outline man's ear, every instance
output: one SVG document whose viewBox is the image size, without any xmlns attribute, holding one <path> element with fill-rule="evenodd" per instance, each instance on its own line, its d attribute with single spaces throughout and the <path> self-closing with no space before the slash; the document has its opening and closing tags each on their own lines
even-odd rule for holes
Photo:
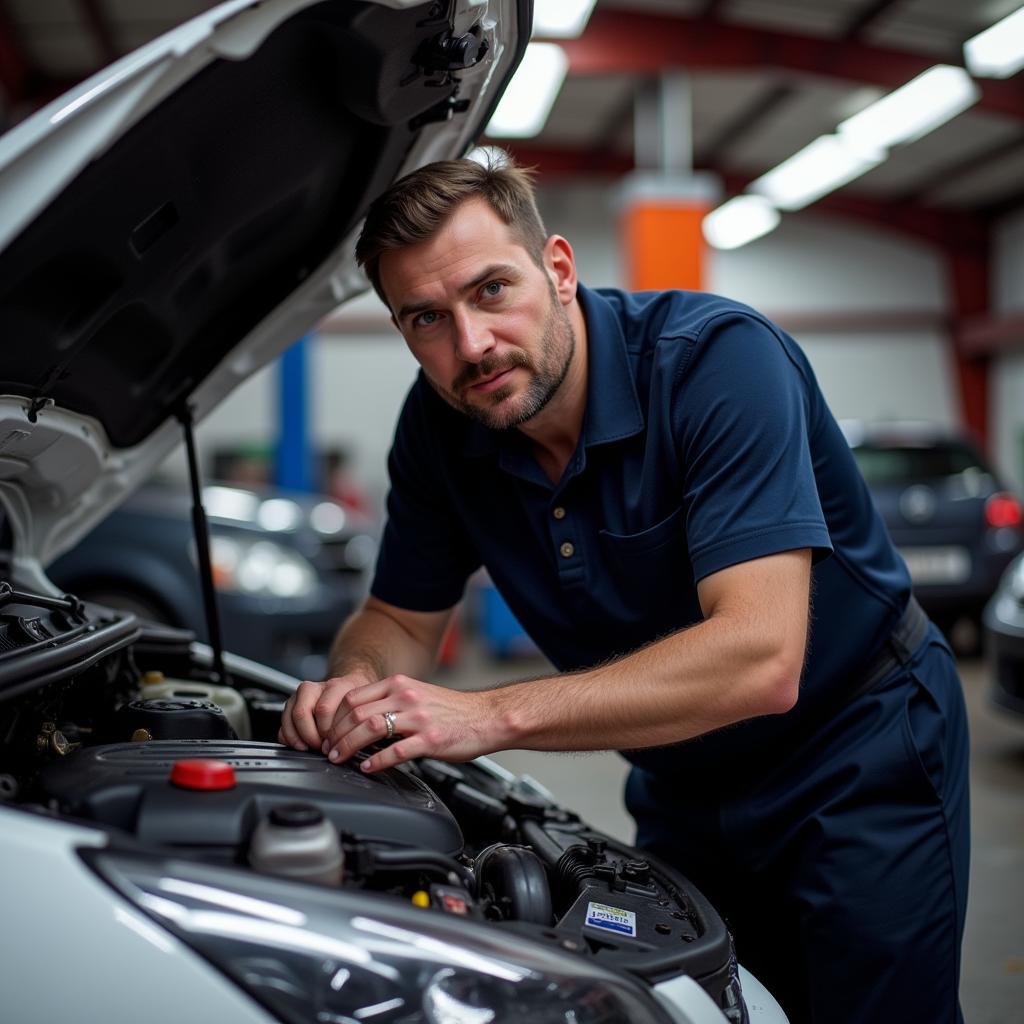
<svg viewBox="0 0 1024 1024">
<path fill-rule="evenodd" d="M 576 299 L 577 275 L 574 252 L 568 240 L 559 235 L 551 235 L 545 244 L 543 256 L 544 267 L 562 304 L 567 306 Z"/>
</svg>

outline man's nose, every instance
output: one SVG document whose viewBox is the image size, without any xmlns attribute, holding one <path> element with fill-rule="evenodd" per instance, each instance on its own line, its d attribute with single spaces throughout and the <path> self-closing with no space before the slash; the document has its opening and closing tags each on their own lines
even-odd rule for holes
<svg viewBox="0 0 1024 1024">
<path fill-rule="evenodd" d="M 455 343 L 456 354 L 463 362 L 476 363 L 480 361 L 493 349 L 495 342 L 489 327 L 479 318 L 466 313 L 454 317 Z"/>
</svg>

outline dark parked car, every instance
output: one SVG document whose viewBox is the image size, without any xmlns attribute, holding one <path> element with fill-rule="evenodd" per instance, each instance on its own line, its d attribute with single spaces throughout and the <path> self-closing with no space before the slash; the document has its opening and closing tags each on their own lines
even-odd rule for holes
<svg viewBox="0 0 1024 1024">
<path fill-rule="evenodd" d="M 984 611 L 985 646 L 990 667 L 992 701 L 1002 709 L 1024 717 L 1024 554 L 1015 559 L 1004 574 L 996 591 Z"/>
<path fill-rule="evenodd" d="M 979 623 L 983 607 L 996 588 L 999 578 L 1024 543 L 1021 502 L 1005 488 L 969 438 L 927 423 L 843 424 L 847 438 L 890 534 L 908 566 L 918 598 L 935 621 L 948 632 L 963 616 Z"/>
<path fill-rule="evenodd" d="M 215 484 L 203 488 L 203 499 L 210 526 L 211 558 L 225 648 L 302 678 L 322 678 L 332 635 L 363 594 L 367 571 L 375 558 L 376 542 L 370 522 L 326 497 Z M 63 590 L 85 600 L 133 612 L 142 618 L 194 631 L 201 640 L 208 638 L 198 574 L 189 493 L 163 482 L 144 486 L 47 570 L 52 580 Z"/>
</svg>

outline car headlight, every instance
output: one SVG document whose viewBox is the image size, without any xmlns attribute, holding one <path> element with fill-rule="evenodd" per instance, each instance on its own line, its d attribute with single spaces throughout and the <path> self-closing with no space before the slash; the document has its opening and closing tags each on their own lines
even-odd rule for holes
<svg viewBox="0 0 1024 1024">
<path fill-rule="evenodd" d="M 320 534 L 327 536 L 332 536 L 338 534 L 344 529 L 347 522 L 347 516 L 343 507 L 335 501 L 322 501 L 313 507 L 309 516 L 311 526 Z"/>
<path fill-rule="evenodd" d="M 327 1021 L 342 1024 L 485 1024 L 520 1021 L 540 1024 L 671 1024 L 668 1015 L 638 983 L 558 950 L 536 944 L 521 934 L 407 905 L 392 897 L 320 888 L 188 862 L 173 862 L 120 852 L 85 853 L 95 869 L 126 898 L 190 946 L 286 1024 Z"/>
<path fill-rule="evenodd" d="M 357 534 L 344 543 L 342 559 L 345 568 L 354 571 L 362 571 L 367 570 L 373 566 L 377 553 L 377 541 L 368 534 Z"/>
<path fill-rule="evenodd" d="M 311 563 L 299 553 L 271 540 L 231 536 L 226 534 L 213 534 L 209 540 L 215 587 L 222 592 L 281 597 L 301 597 L 311 594 L 317 586 L 317 572 Z"/>
<path fill-rule="evenodd" d="M 256 515 L 257 522 L 266 530 L 286 532 L 296 530 L 303 521 L 303 512 L 298 503 L 289 499 L 277 498 L 262 500 Z"/>
</svg>

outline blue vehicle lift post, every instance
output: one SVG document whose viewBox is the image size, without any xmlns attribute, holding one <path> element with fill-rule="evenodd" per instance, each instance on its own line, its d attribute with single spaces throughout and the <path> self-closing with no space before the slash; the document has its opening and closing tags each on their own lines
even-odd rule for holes
<svg viewBox="0 0 1024 1024">
<path fill-rule="evenodd" d="M 275 450 L 274 478 L 278 487 L 294 491 L 309 492 L 314 489 L 314 455 L 310 434 L 310 400 L 307 367 L 309 343 L 314 335 L 308 334 L 301 338 L 283 353 L 278 362 L 278 435 Z"/>
</svg>

